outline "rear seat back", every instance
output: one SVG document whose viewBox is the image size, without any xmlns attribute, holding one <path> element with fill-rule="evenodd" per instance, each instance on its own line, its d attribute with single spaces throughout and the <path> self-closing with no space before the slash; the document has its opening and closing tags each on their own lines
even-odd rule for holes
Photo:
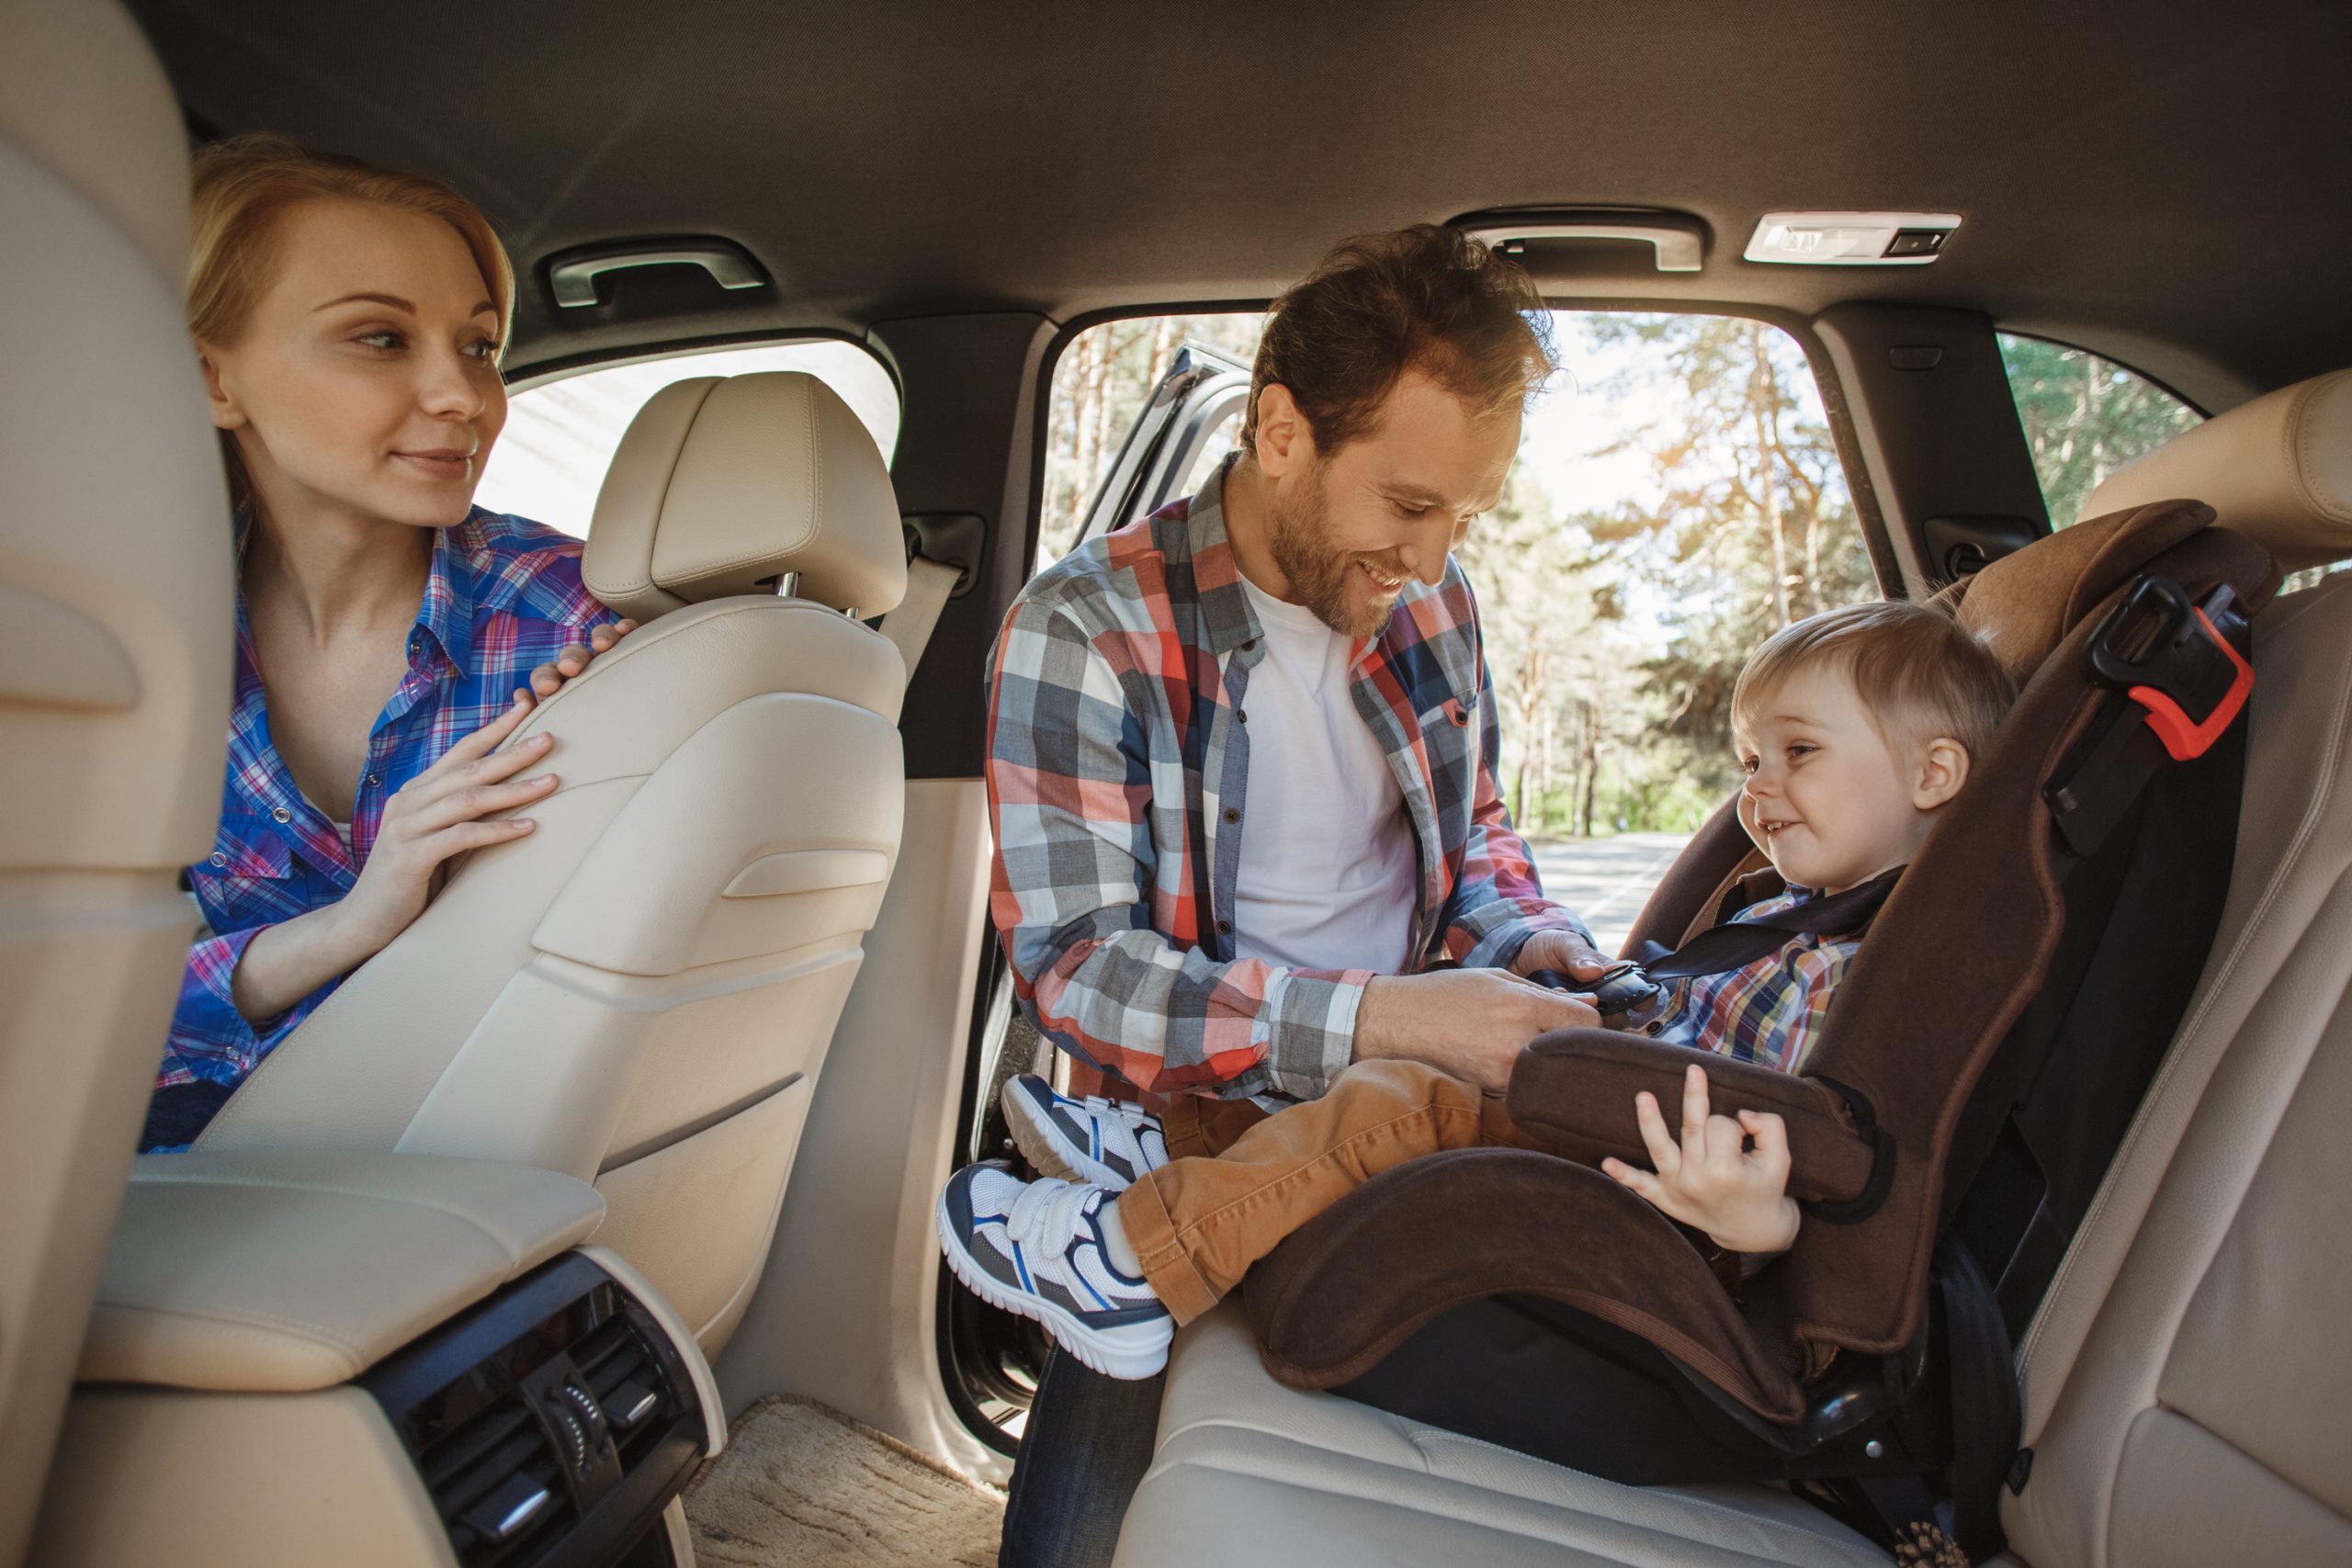
<svg viewBox="0 0 2352 1568">
<path fill-rule="evenodd" d="M 2352 1562 L 2352 1228 L 2343 1222 L 2352 1172 L 2352 574 L 2277 601 L 2256 626 L 2249 757 L 2234 878 L 2207 970 L 2175 1043 L 2020 1353 L 2032 1467 L 2023 1493 L 2005 1499 L 2004 1519 L 2016 1555 L 2040 1568 L 2114 1563 L 2153 1568 L 2226 1561 L 2256 1545 L 2264 1565 Z M 2281 390 L 2210 424 L 2150 459 L 2159 477 L 2123 469 L 2085 505 L 2094 515 L 2158 488 L 2216 498 L 2223 525 L 2245 528 L 2301 566 L 2352 552 L 2352 376 L 2337 375 Z M 2202 452 L 2231 469 L 2206 481 L 2189 461 Z"/>
</svg>

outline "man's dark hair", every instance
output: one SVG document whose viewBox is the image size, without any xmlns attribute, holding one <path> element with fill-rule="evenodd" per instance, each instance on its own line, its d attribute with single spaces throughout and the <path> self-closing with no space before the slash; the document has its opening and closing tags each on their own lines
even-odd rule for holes
<svg viewBox="0 0 2352 1568">
<path fill-rule="evenodd" d="M 1256 355 L 1241 444 L 1246 451 L 1255 440 L 1260 396 L 1269 384 L 1284 386 L 1305 416 L 1320 455 L 1328 457 L 1369 429 L 1391 389 L 1408 368 L 1422 372 L 1470 405 L 1476 417 L 1492 417 L 1521 405 L 1555 369 L 1542 296 L 1523 268 L 1460 230 L 1427 224 L 1345 241 L 1272 306 Z"/>
</svg>

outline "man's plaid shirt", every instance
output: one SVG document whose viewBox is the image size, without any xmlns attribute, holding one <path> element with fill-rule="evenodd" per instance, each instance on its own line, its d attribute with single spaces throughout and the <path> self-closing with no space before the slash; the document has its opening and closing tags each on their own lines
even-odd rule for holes
<svg viewBox="0 0 2352 1568">
<path fill-rule="evenodd" d="M 340 983 L 333 980 L 276 1019 L 254 1025 L 238 1013 L 230 987 L 236 964 L 261 929 L 335 902 L 350 890 L 377 837 L 388 799 L 461 739 L 503 712 L 537 666 L 617 616 L 589 594 L 580 577 L 581 541 L 542 525 L 476 507 L 463 523 L 436 533 L 425 589 L 408 644 L 408 671 L 373 726 L 360 794 L 350 805 L 348 849 L 324 810 L 303 795 L 271 739 L 266 694 L 239 591 L 235 686 L 220 816 L 213 852 L 186 872 L 209 930 L 190 953 L 156 1082 L 159 1089 L 199 1081 L 235 1086 Z"/>
<path fill-rule="evenodd" d="M 1832 996 L 1861 942 L 1861 932 L 1824 936 L 1798 932 L 1782 947 L 1736 970 L 1678 979 L 1666 1010 L 1645 1032 L 1665 1043 L 1682 1045 L 1792 1073 L 1801 1070 L 1808 1051 L 1819 1038 Z M 1732 919 L 1760 919 L 1820 897 L 1817 890 L 1794 887 L 1740 910 Z"/>
<path fill-rule="evenodd" d="M 1232 919 L 1248 824 L 1241 819 L 1250 755 L 1245 690 L 1264 647 L 1226 533 L 1220 499 L 1227 468 L 1194 497 L 1081 547 L 1032 581 L 1011 611 L 992 657 L 988 783 L 996 834 L 991 908 L 1024 1009 L 1045 1034 L 1081 1061 L 1155 1098 L 1179 1092 L 1311 1099 L 1351 1060 L 1357 1008 L 1372 971 L 1285 968 L 1236 956 Z M 1570 911 L 1547 900 L 1495 783 L 1498 727 L 1470 586 L 1452 561 L 1440 586 L 1408 583 L 1385 630 L 1353 651 L 1351 701 L 1385 751 L 1419 844 L 1420 876 L 1411 967 L 1447 958 L 1464 966 L 1505 966 L 1537 930 L 1584 931 Z"/>
</svg>

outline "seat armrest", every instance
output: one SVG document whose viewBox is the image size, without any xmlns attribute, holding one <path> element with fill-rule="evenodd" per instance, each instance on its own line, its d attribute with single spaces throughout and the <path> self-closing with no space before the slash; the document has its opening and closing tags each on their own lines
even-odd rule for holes
<svg viewBox="0 0 2352 1568">
<path fill-rule="evenodd" d="M 1639 1132 L 1634 1097 L 1644 1089 L 1655 1095 L 1670 1127 L 1679 1124 L 1684 1070 L 1696 1061 L 1709 1075 L 1711 1111 L 1727 1116 L 1744 1109 L 1782 1116 L 1792 1156 L 1789 1194 L 1804 1201 L 1845 1204 L 1862 1195 L 1871 1186 L 1875 1151 L 1873 1142 L 1858 1131 L 1847 1103 L 1821 1082 L 1725 1057 L 1702 1054 L 1617 1031 L 1571 1028 L 1541 1036 L 1520 1053 L 1509 1088 L 1507 1108 L 1513 1124 L 1550 1152 L 1592 1165 L 1607 1155 L 1646 1168 L 1651 1161 Z"/>
<path fill-rule="evenodd" d="M 605 1207 L 594 1187 L 557 1172 L 492 1161 L 352 1150 L 144 1156 L 137 1161 L 113 1236 L 77 1376 L 85 1382 L 135 1382 L 224 1393 L 295 1393 L 328 1388 L 356 1376 L 386 1355 L 594 1232 Z"/>
</svg>

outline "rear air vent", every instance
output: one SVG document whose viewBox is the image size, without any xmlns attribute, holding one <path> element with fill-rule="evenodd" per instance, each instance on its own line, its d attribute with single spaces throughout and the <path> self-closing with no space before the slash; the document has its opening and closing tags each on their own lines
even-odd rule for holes
<svg viewBox="0 0 2352 1568">
<path fill-rule="evenodd" d="M 634 1461 L 677 1414 L 679 1404 L 642 1333 L 625 1316 L 615 1316 L 592 1332 L 571 1354 L 604 1416 L 625 1466 Z"/>
<path fill-rule="evenodd" d="M 702 1451 L 703 1415 L 686 1363 L 655 1319 L 590 1258 L 572 1254 L 548 1266 L 384 1363 L 363 1380 L 400 1432 L 437 1508 L 461 1568 L 518 1568 L 543 1562 L 612 1563 L 651 1524 Z"/>
<path fill-rule="evenodd" d="M 555 1539 L 576 1516 L 547 1432 L 518 1390 L 418 1454 L 418 1464 L 464 1568 L 489 1568 L 507 1562 L 527 1561 L 536 1541 Z"/>
</svg>

